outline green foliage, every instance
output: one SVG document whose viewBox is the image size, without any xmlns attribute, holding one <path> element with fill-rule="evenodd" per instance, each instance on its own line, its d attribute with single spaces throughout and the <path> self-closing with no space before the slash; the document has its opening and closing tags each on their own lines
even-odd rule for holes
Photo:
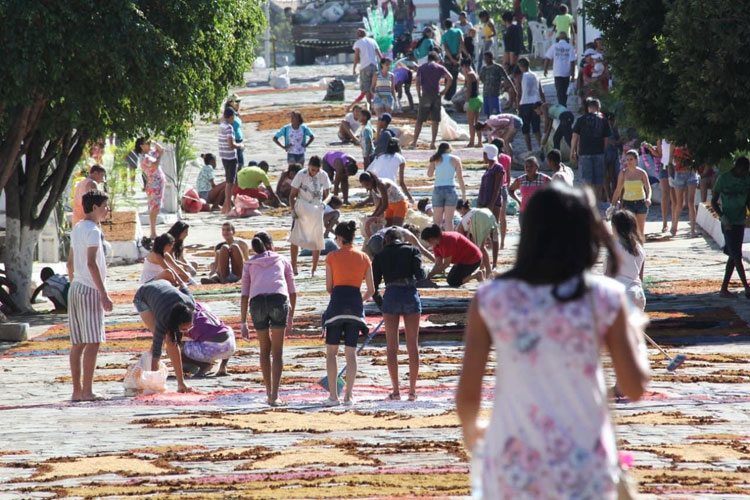
<svg viewBox="0 0 750 500">
<path fill-rule="evenodd" d="M 620 97 L 626 106 L 626 116 L 644 133 L 653 138 L 666 137 L 678 144 L 686 144 L 697 162 L 715 163 L 728 158 L 736 151 L 750 149 L 750 94 L 746 89 L 750 68 L 750 51 L 746 42 L 750 37 L 750 25 L 743 21 L 750 16 L 750 3 L 725 0 L 710 1 L 682 0 L 677 2 L 642 0 L 623 0 L 617 3 L 606 0 L 586 0 L 587 15 L 602 32 L 605 41 L 607 61 L 611 64 Z"/>
<path fill-rule="evenodd" d="M 176 173 L 176 184 L 179 197 L 182 193 L 185 170 L 188 162 L 197 158 L 196 150 L 190 145 L 189 137 L 187 135 L 183 135 L 175 139 L 174 145 Z"/>
<path fill-rule="evenodd" d="M 514 4 L 513 0 L 479 0 L 476 11 L 477 15 L 482 10 L 487 10 L 496 24 L 496 28 L 499 32 L 502 26 L 501 16 L 504 11 L 514 11 Z"/>
</svg>

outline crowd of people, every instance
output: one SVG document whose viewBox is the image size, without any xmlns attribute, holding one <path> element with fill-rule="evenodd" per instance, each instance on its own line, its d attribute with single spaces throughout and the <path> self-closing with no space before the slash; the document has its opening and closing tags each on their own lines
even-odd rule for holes
<svg viewBox="0 0 750 500">
<path fill-rule="evenodd" d="M 460 287 L 472 280 L 483 281 L 469 307 L 464 360 L 456 400 L 466 445 L 482 456 L 479 473 L 485 498 L 502 498 L 546 492 L 556 497 L 614 498 L 620 472 L 599 351 L 604 344 L 612 357 L 619 393 L 634 401 L 642 396 L 649 379 L 640 315 L 645 309 L 646 216 L 651 205 L 652 185 L 659 184 L 663 224 L 675 236 L 684 204 L 688 207 L 691 235 L 695 235 L 695 192 L 712 189 L 711 206 L 721 219 L 728 258 L 720 296 L 734 298 L 728 287 L 735 269 L 750 298 L 742 257 L 742 243 L 750 190 L 750 160 L 737 158 L 731 170 L 720 175 L 711 167 L 694 168 L 688 148 L 664 139 L 654 146 L 632 134 L 621 138 L 613 116 L 602 113 L 599 98 L 608 88 L 610 76 L 598 41 L 584 50 L 577 64 L 574 21 L 563 4 L 553 21 L 557 40 L 545 54 L 544 74 L 552 64 L 556 102 L 547 102 L 540 80 L 523 54 L 523 29 L 511 12 L 503 14 L 503 51 L 501 63 L 494 62 L 498 29 L 487 11 L 479 12 L 480 30 L 468 22 L 474 13 L 460 11 L 456 25 L 443 13 L 458 9 L 441 1 L 442 37 L 436 43 L 436 27 L 426 27 L 415 44 L 399 44 L 403 57 L 394 61 L 361 29 L 354 47 L 353 73 L 359 75 L 361 93 L 338 125 L 338 138 L 361 148 L 361 158 L 338 149 L 309 157 L 306 151 L 316 136 L 297 109 L 272 139 L 286 154 L 286 165 L 273 188 L 267 162 L 246 162 L 238 96 L 232 95 L 225 104 L 218 134 L 218 150 L 226 180 L 215 183 L 216 156 L 206 152 L 195 188 L 208 208 L 236 214 L 242 196 L 257 200 L 257 206 L 289 207 L 292 218 L 289 259 L 279 254 L 268 231 L 257 231 L 249 242 L 237 237 L 234 223 L 224 222 L 208 275 L 200 279 L 202 284 L 241 282 L 240 335 L 247 340 L 252 328 L 258 337 L 260 365 L 268 406 L 286 406 L 280 395 L 285 338 L 292 330 L 298 303 L 299 249 L 311 252 L 313 277 L 324 253 L 326 291 L 330 297 L 323 317 L 328 395 L 322 406 L 354 405 L 358 338 L 369 331 L 364 305 L 372 299 L 383 316 L 390 390 L 387 401 L 402 399 L 399 375 L 399 328 L 403 320 L 409 367 L 408 401 L 418 399 L 421 287 L 443 274 L 449 287 Z M 159 236 L 155 222 L 162 204 L 165 177 L 160 165 L 164 147 L 146 137 L 135 141 L 135 160 L 144 173 L 151 233 L 134 306 L 152 337 L 150 370 L 156 371 L 164 350 L 170 358 L 180 392 L 193 392 L 184 379 L 187 369 L 194 366 L 197 376 L 226 375 L 228 361 L 236 349 L 235 332 L 191 293 L 199 273 L 183 252 L 190 226 L 181 220 Z M 106 286 L 105 246 L 100 224 L 108 215 L 108 195 L 98 188 L 106 172 L 96 165 L 75 188 L 75 208 L 68 273 L 72 283 L 48 269 L 42 270 L 42 284 L 36 291 L 70 313 L 72 401 L 97 400 L 92 384 L 99 344 L 104 341 L 104 314 L 113 308 Z M 463 163 L 449 142 L 436 142 L 444 104 L 456 95 L 462 78 L 470 148 L 481 147 L 484 167 L 476 200 L 468 200 Z M 416 202 L 406 183 L 402 145 L 416 146 L 425 121 L 431 122 L 430 157 L 425 176 L 433 180 L 431 197 Z M 478 422 L 484 372 L 492 344 L 497 354 L 495 410 L 486 430 Z M 509 202 L 518 205 L 520 240 L 514 265 L 491 281 L 508 233 Z M 358 222 L 340 219 L 355 186 L 365 191 L 359 206 L 371 205 L 361 250 L 355 246 Z M 414 134 L 392 124 L 404 94 L 413 109 L 412 82 L 418 95 Z M 523 174 L 512 177 L 513 141 L 519 130 L 524 138 Z M 570 83 L 577 82 L 584 113 L 577 118 L 567 106 Z M 413 209 L 429 215 L 433 221 L 420 230 L 406 220 Z M 339 388 L 337 353 L 343 341 L 347 376 Z M 574 187 L 574 171 L 563 162 L 563 140 L 585 189 Z M 592 273 L 603 247 L 607 252 L 604 276 Z M 367 225 L 376 219 L 381 224 L 373 231 Z"/>
</svg>

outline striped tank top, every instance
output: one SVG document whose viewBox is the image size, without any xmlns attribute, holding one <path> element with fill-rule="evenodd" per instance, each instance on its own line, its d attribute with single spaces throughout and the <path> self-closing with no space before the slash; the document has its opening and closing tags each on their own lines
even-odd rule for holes
<svg viewBox="0 0 750 500">
<path fill-rule="evenodd" d="M 393 77 L 393 73 L 389 73 L 384 76 L 380 70 L 377 74 L 376 84 L 374 89 L 374 93 L 378 96 L 382 98 L 391 96 L 391 84 Z"/>
</svg>

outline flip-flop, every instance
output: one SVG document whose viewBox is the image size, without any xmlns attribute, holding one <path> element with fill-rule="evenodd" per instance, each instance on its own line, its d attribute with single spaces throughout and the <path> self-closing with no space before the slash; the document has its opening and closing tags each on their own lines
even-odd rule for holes
<svg viewBox="0 0 750 500">
<path fill-rule="evenodd" d="M 410 392 L 408 395 L 408 401 L 415 401 L 417 398 L 417 396 L 415 392 Z"/>
<path fill-rule="evenodd" d="M 386 397 L 386 401 L 400 401 L 401 399 L 400 395 L 401 394 L 392 392 Z"/>
<path fill-rule="evenodd" d="M 274 407 L 283 407 L 287 406 L 287 403 L 286 402 L 282 400 L 277 398 L 274 402 L 270 401 L 268 402 L 269 406 Z"/>
</svg>

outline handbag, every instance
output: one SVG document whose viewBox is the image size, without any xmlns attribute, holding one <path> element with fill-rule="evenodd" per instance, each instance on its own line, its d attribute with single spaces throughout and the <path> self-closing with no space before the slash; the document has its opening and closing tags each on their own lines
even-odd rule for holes
<svg viewBox="0 0 750 500">
<path fill-rule="evenodd" d="M 637 487 L 637 483 L 628 470 L 624 469 L 618 458 L 619 480 L 617 486 L 617 496 L 618 500 L 637 500 L 639 497 Z M 589 300 L 593 318 L 595 332 L 597 336 L 599 332 L 599 323 L 593 296 L 593 289 L 589 289 Z M 612 410 L 610 406 L 609 411 L 611 417 L 613 432 L 617 436 Z"/>
</svg>

